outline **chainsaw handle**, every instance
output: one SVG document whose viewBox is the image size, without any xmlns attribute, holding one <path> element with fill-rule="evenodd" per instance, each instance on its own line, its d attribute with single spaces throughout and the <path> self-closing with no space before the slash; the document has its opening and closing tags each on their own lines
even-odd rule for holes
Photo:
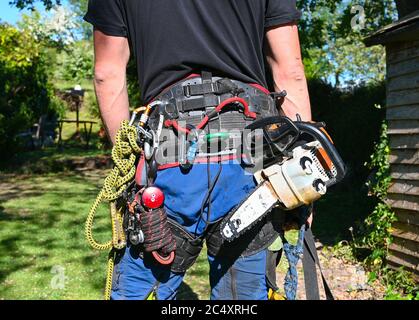
<svg viewBox="0 0 419 320">
<path fill-rule="evenodd" d="M 293 123 L 299 128 L 300 132 L 304 132 L 312 136 L 319 141 L 322 146 L 326 151 L 336 169 L 337 174 L 334 183 L 341 181 L 344 177 L 346 173 L 346 168 L 343 161 L 335 147 L 331 141 L 324 132 L 320 130 L 318 126 L 313 123 L 313 124 L 306 122 L 298 121 Z"/>
<path fill-rule="evenodd" d="M 255 164 L 252 158 L 251 147 L 248 143 L 247 137 L 245 136 L 246 130 L 253 131 L 257 129 L 263 129 L 263 138 L 267 143 L 267 145 L 271 148 L 271 144 L 275 144 L 270 136 L 266 132 L 266 127 L 270 125 L 275 124 L 281 123 L 280 129 L 284 125 L 288 125 L 287 130 L 280 133 L 280 134 L 276 139 L 282 138 L 285 134 L 290 132 L 290 131 L 294 132 L 294 136 L 292 140 L 287 143 L 286 145 L 281 148 L 277 145 L 276 146 L 280 152 L 284 152 L 288 147 L 296 142 L 298 138 L 299 134 L 299 130 L 295 124 L 290 118 L 282 116 L 272 116 L 259 119 L 246 126 L 242 134 L 242 151 L 238 147 L 237 155 L 240 159 L 242 153 L 247 162 L 244 161 L 245 166 L 254 167 Z"/>
</svg>

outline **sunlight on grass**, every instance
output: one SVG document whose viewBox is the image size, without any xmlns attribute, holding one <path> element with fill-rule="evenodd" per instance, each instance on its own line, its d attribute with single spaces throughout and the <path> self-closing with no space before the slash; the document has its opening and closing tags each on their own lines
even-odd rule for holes
<svg viewBox="0 0 419 320">
<path fill-rule="evenodd" d="M 1 190 L 0 233 L 0 298 L 5 299 L 101 299 L 105 275 L 106 253 L 93 252 L 87 245 L 84 238 L 84 220 L 98 189 L 97 184 L 81 176 L 61 175 L 47 175 L 42 177 L 38 176 L 14 180 L 18 193 L 6 201 L 7 193 L 14 190 Z M 53 289 L 51 285 L 55 275 L 52 271 L 55 266 L 63 268 L 66 281 L 63 289 Z M 104 227 L 108 212 L 102 207 L 99 214 L 97 233 L 99 237 L 104 239 L 109 236 L 108 227 Z M 23 193 L 23 197 L 18 196 Z"/>
<path fill-rule="evenodd" d="M 86 216 L 107 172 L 96 171 L 85 174 L 70 173 L 1 177 L 0 185 L 0 299 L 103 299 L 107 252 L 96 252 L 87 245 L 84 235 L 84 224 Z M 209 275 L 206 248 L 204 248 L 196 263 L 188 272 L 179 293 L 178 299 L 210 299 Z M 108 208 L 103 204 L 99 209 L 94 231 L 98 241 L 107 241 L 110 236 L 110 227 L 108 223 Z M 66 278 L 64 288 L 54 288 L 53 284 L 57 275 L 56 268 L 62 269 Z M 287 236 L 290 242 L 295 242 L 297 232 L 289 232 Z M 288 266 L 284 262 L 279 265 L 284 272 Z M 282 279 L 277 280 L 282 284 Z"/>
<path fill-rule="evenodd" d="M 84 223 L 88 210 L 98 191 L 105 173 L 99 170 L 96 174 L 82 175 L 73 173 L 24 176 L 15 176 L 0 179 L 0 253 L 0 299 L 103 299 L 107 252 L 96 252 L 87 245 L 84 235 Z M 196 264 L 188 273 L 179 295 L 179 299 L 209 299 L 208 263 L 204 249 Z M 110 236 L 110 228 L 108 222 L 108 210 L 104 204 L 99 210 L 94 230 L 97 241 L 107 241 Z M 64 288 L 55 290 L 52 286 L 57 275 L 55 271 L 56 267 L 63 268 L 66 279 Z"/>
</svg>

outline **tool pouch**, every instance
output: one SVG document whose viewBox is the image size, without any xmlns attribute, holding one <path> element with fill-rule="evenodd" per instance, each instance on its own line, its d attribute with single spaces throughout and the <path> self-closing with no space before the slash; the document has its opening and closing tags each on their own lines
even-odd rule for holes
<svg viewBox="0 0 419 320">
<path fill-rule="evenodd" d="M 176 241 L 176 251 L 175 258 L 171 266 L 171 271 L 178 273 L 183 273 L 187 271 L 195 262 L 199 255 L 202 249 L 203 245 L 203 239 L 199 238 L 194 238 L 193 236 L 183 229 L 183 227 L 172 219 L 168 218 L 168 221 L 174 237 Z"/>
</svg>

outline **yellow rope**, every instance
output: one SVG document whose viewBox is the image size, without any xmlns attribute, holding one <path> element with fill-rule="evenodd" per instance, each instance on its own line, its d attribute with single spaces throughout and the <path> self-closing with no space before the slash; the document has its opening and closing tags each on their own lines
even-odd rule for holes
<svg viewBox="0 0 419 320">
<path fill-rule="evenodd" d="M 135 162 L 138 154 L 142 152 L 141 148 L 137 143 L 137 129 L 124 120 L 116 136 L 115 144 L 112 150 L 112 159 L 114 163 L 114 167 L 105 180 L 102 188 L 92 206 L 90 210 L 86 221 L 85 228 L 86 239 L 91 247 L 97 250 L 108 250 L 112 249 L 109 255 L 107 276 L 105 292 L 105 299 L 109 299 L 112 285 L 112 277 L 115 253 L 115 249 L 123 249 L 126 244 L 125 235 L 123 229 L 123 218 L 121 213 L 116 206 L 116 200 L 127 187 L 130 182 L 135 178 Z M 110 202 L 110 213 L 112 228 L 112 239 L 104 243 L 100 243 L 95 240 L 93 236 L 93 225 L 95 215 L 100 204 L 105 201 Z"/>
<path fill-rule="evenodd" d="M 109 254 L 108 259 L 107 270 L 107 274 L 105 286 L 105 290 L 104 294 L 105 300 L 110 300 L 112 287 L 112 279 L 114 267 L 115 256 L 116 254 L 115 249 L 112 249 Z"/>
</svg>

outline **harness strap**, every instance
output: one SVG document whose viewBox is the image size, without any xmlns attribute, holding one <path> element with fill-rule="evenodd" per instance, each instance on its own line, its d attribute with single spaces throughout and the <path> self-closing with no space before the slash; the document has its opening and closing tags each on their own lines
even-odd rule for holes
<svg viewBox="0 0 419 320">
<path fill-rule="evenodd" d="M 314 237 L 311 229 L 307 229 L 305 233 L 304 244 L 303 265 L 304 273 L 304 277 L 306 292 L 306 300 L 320 300 L 319 289 L 317 280 L 317 276 L 316 265 L 318 266 L 322 279 L 323 286 L 325 291 L 326 299 L 329 300 L 334 300 L 332 292 L 324 276 L 319 260 L 315 246 Z"/>
<path fill-rule="evenodd" d="M 221 79 L 214 82 L 207 82 L 200 84 L 191 84 L 184 86 L 184 93 L 186 97 L 192 96 L 209 94 L 213 94 L 220 95 L 236 91 L 239 89 L 231 80 L 227 79 Z M 204 79 L 204 74 L 203 77 Z"/>
<path fill-rule="evenodd" d="M 199 255 L 203 247 L 203 241 L 199 238 L 195 238 L 190 234 L 178 223 L 168 217 L 168 221 L 174 238 L 176 242 L 176 254 L 173 262 L 171 266 L 171 271 L 177 273 L 183 273 L 187 271 L 195 262 Z"/>
</svg>

